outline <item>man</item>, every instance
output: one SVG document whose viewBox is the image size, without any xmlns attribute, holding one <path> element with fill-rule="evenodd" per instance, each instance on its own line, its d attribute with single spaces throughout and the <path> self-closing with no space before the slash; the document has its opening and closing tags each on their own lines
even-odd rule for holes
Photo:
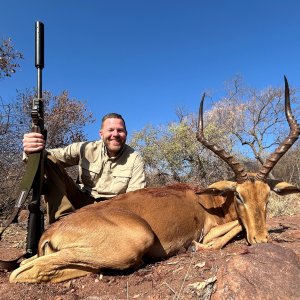
<svg viewBox="0 0 300 300">
<path fill-rule="evenodd" d="M 131 148 L 126 143 L 127 132 L 125 122 L 121 115 L 114 113 L 110 113 L 103 117 L 100 131 L 101 141 L 74 143 L 64 148 L 46 150 L 45 169 L 46 178 L 45 191 L 45 199 L 47 206 L 49 218 L 49 222 L 52 223 L 61 217 L 74 211 L 79 208 L 92 203 L 111 198 L 115 195 L 139 189 L 145 187 L 144 163 L 140 155 Z M 45 149 L 45 141 L 42 134 L 32 132 L 24 135 L 23 144 L 24 153 L 28 154 Z M 64 168 L 70 166 L 78 165 L 79 169 L 79 175 L 76 183 L 70 178 Z"/>
</svg>

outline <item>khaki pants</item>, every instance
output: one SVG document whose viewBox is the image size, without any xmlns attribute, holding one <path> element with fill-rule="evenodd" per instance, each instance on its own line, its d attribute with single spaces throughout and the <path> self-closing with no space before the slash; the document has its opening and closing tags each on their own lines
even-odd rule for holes
<svg viewBox="0 0 300 300">
<path fill-rule="evenodd" d="M 82 192 L 76 185 L 73 180 L 68 174 L 56 158 L 48 154 L 45 159 L 45 172 L 46 176 L 45 189 L 45 199 L 47 206 L 47 210 L 50 224 L 54 222 L 60 218 L 74 211 L 79 208 L 95 202 L 95 198 L 86 193 Z"/>
</svg>

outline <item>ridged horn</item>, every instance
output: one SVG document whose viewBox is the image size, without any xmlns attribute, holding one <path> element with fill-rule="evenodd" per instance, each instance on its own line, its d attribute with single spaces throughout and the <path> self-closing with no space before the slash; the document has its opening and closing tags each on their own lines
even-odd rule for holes
<svg viewBox="0 0 300 300">
<path fill-rule="evenodd" d="M 248 176 L 246 172 L 245 171 L 244 166 L 240 163 L 231 155 L 217 145 L 209 142 L 204 136 L 203 129 L 203 105 L 206 94 L 204 93 L 201 100 L 199 109 L 197 134 L 196 136 L 198 141 L 200 142 L 207 148 L 213 152 L 229 165 L 235 174 L 236 180 L 239 183 L 245 182 L 248 178 Z"/>
<path fill-rule="evenodd" d="M 286 77 L 284 75 L 285 87 L 285 113 L 290 129 L 290 133 L 286 138 L 269 157 L 268 157 L 256 176 L 256 180 L 262 181 L 266 181 L 268 175 L 281 158 L 297 140 L 299 136 L 300 132 L 300 128 L 292 113 L 290 103 L 290 94 L 288 82 Z"/>
</svg>

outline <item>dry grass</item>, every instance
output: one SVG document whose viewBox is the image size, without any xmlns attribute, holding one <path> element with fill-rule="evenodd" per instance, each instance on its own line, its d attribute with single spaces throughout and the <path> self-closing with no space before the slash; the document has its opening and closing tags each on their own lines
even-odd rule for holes
<svg viewBox="0 0 300 300">
<path fill-rule="evenodd" d="M 300 195 L 298 194 L 292 194 L 284 196 L 280 196 L 273 192 L 272 192 L 269 200 L 268 207 L 268 216 L 269 218 L 273 217 L 282 216 L 291 216 L 296 214 L 300 212 Z"/>
</svg>

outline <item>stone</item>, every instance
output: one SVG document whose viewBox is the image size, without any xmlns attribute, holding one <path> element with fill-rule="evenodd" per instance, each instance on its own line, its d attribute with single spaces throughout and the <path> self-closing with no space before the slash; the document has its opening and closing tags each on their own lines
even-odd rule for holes
<svg viewBox="0 0 300 300">
<path fill-rule="evenodd" d="M 293 299 L 300 299 L 300 264 L 299 257 L 293 251 L 274 244 L 269 243 L 267 244 L 258 244 L 250 246 L 247 252 L 235 256 L 231 256 L 220 268 L 217 273 L 217 279 L 216 288 L 211 298 L 213 300 L 220 300 L 233 299 L 237 300 L 264 299 L 276 300 Z"/>
</svg>

